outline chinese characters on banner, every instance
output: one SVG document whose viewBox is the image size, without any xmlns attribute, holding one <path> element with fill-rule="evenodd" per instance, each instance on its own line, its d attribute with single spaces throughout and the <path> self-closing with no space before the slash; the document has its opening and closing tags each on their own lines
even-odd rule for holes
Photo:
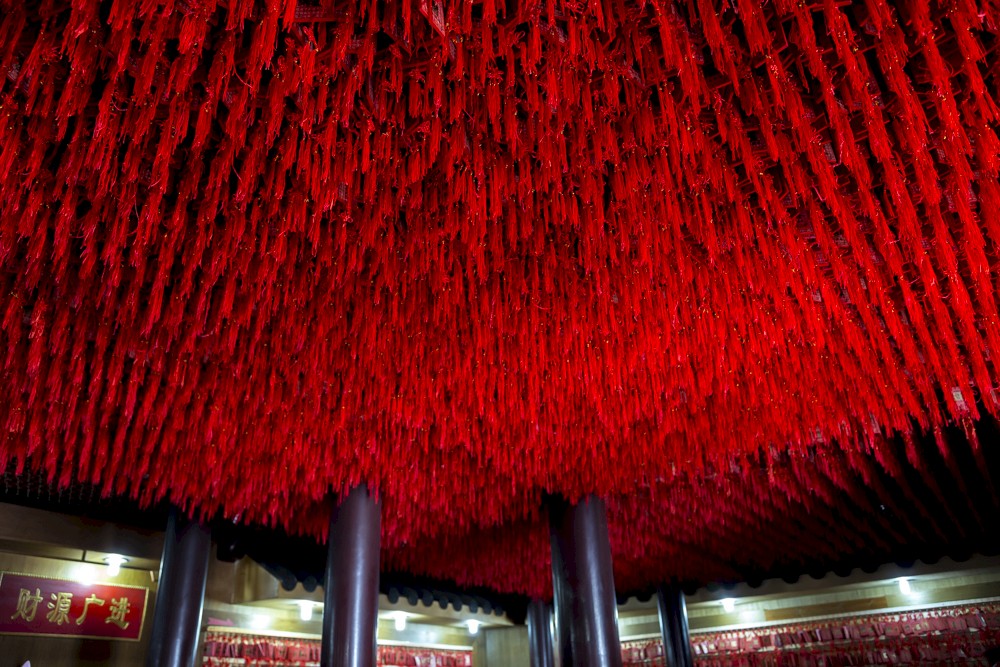
<svg viewBox="0 0 1000 667">
<path fill-rule="evenodd" d="M 62 636 L 80 636 L 113 639 L 138 640 L 141 635 L 148 595 L 148 588 L 105 584 L 87 584 L 66 580 L 2 572 L 0 576 L 0 633 L 32 634 Z"/>
</svg>

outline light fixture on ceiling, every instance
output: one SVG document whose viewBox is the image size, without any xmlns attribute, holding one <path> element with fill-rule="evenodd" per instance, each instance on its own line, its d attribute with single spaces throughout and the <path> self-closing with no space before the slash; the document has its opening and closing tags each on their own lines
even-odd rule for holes
<svg viewBox="0 0 1000 667">
<path fill-rule="evenodd" d="M 407 619 L 405 613 L 401 612 L 397 612 L 394 617 L 394 624 L 395 630 L 401 632 L 405 630 L 407 623 Z"/>
<path fill-rule="evenodd" d="M 81 563 L 76 568 L 76 574 L 75 578 L 77 582 L 85 586 L 92 586 L 95 582 L 95 578 L 93 574 L 94 566 L 87 563 Z"/>
<path fill-rule="evenodd" d="M 262 630 L 268 627 L 269 623 L 269 619 L 267 615 L 257 614 L 252 616 L 250 623 L 251 628 L 255 630 Z"/>
<path fill-rule="evenodd" d="M 721 600 L 722 607 L 726 613 L 731 613 L 734 611 L 736 602 L 734 598 L 726 598 Z"/>
<path fill-rule="evenodd" d="M 128 562 L 128 559 L 120 555 L 112 554 L 104 558 L 104 560 L 107 565 L 107 573 L 109 577 L 115 577 L 119 575 L 121 570 L 122 565 Z"/>
<path fill-rule="evenodd" d="M 308 621 L 312 620 L 314 603 L 310 601 L 298 601 L 299 609 L 299 613 L 301 621 Z"/>
<path fill-rule="evenodd" d="M 480 626 L 481 622 L 475 619 L 469 619 L 467 622 L 468 629 L 470 634 L 475 635 L 477 634 Z"/>
<path fill-rule="evenodd" d="M 910 582 L 907 578 L 899 578 L 898 583 L 899 589 L 901 594 L 909 596 L 913 593 L 912 588 Z"/>
</svg>

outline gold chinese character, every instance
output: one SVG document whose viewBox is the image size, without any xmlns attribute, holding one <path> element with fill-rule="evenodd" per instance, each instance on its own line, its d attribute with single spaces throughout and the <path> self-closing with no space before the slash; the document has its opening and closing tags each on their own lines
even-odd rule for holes
<svg viewBox="0 0 1000 667">
<path fill-rule="evenodd" d="M 130 623 L 125 619 L 130 609 L 130 603 L 126 597 L 120 598 L 112 598 L 109 617 L 104 621 L 107 623 L 113 623 L 123 629 L 126 629 Z"/>
<path fill-rule="evenodd" d="M 29 589 L 20 589 L 16 611 L 11 617 L 12 620 L 19 618 L 23 618 L 26 622 L 32 622 L 36 614 L 38 605 L 41 601 L 40 589 L 36 588 L 34 596 Z"/>
<path fill-rule="evenodd" d="M 84 622 L 87 615 L 88 609 L 91 604 L 94 604 L 98 606 L 102 606 L 105 604 L 105 600 L 98 598 L 93 594 L 85 599 L 83 612 L 76 621 L 76 625 L 82 625 Z"/>
<path fill-rule="evenodd" d="M 72 602 L 73 593 L 63 592 L 51 594 L 52 602 L 46 603 L 50 610 L 46 616 L 47 620 L 58 625 L 69 622 L 69 613 Z"/>
</svg>

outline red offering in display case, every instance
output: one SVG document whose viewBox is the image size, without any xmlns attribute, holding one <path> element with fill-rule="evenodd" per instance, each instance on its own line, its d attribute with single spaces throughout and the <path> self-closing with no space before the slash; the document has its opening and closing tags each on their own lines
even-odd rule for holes
<svg viewBox="0 0 1000 667">
<path fill-rule="evenodd" d="M 137 641 L 141 635 L 148 597 L 148 588 L 108 584 L 91 584 L 39 576 L 0 572 L 0 633 L 84 637 Z"/>
</svg>

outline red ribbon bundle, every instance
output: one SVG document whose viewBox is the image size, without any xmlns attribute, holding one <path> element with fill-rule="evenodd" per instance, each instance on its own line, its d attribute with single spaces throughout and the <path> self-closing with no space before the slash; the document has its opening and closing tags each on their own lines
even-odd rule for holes
<svg viewBox="0 0 1000 667">
<path fill-rule="evenodd" d="M 774 665 L 821 666 L 902 664 L 954 664 L 985 665 L 982 654 L 1000 639 L 1000 605 L 983 604 L 901 613 L 847 617 L 831 620 L 717 632 L 697 633 L 691 639 L 693 656 L 696 664 L 706 667 L 768 667 Z M 626 666 L 663 665 L 662 641 L 623 642 L 623 662 Z"/>
<path fill-rule="evenodd" d="M 44 1 L 39 7 L 0 0 L 0 397 L 0 463 L 29 464 L 63 486 L 81 481 L 146 503 L 166 497 L 201 515 L 218 514 L 323 537 L 325 522 L 316 505 L 327 492 L 368 480 L 385 498 L 384 542 L 388 564 L 506 590 L 545 591 L 544 570 L 525 573 L 522 557 L 494 557 L 480 570 L 476 546 L 444 564 L 430 559 L 413 545 L 483 543 L 545 551 L 537 513 L 542 492 L 624 496 L 692 472 L 666 509 L 679 513 L 714 486 L 701 475 L 744 460 L 834 442 L 850 457 L 872 450 L 881 436 L 995 416 L 1000 332 L 995 281 L 1000 225 L 997 35 L 1000 10 L 994 0 L 729 3 L 709 0 L 627 0 L 304 2 L 293 0 Z M 798 469 L 808 493 L 826 493 L 828 476 Z M 627 546 L 633 561 L 669 557 Z M 725 566 L 707 563 L 697 576 L 715 576 Z M 621 513 L 643 513 L 635 499 Z"/>
</svg>

